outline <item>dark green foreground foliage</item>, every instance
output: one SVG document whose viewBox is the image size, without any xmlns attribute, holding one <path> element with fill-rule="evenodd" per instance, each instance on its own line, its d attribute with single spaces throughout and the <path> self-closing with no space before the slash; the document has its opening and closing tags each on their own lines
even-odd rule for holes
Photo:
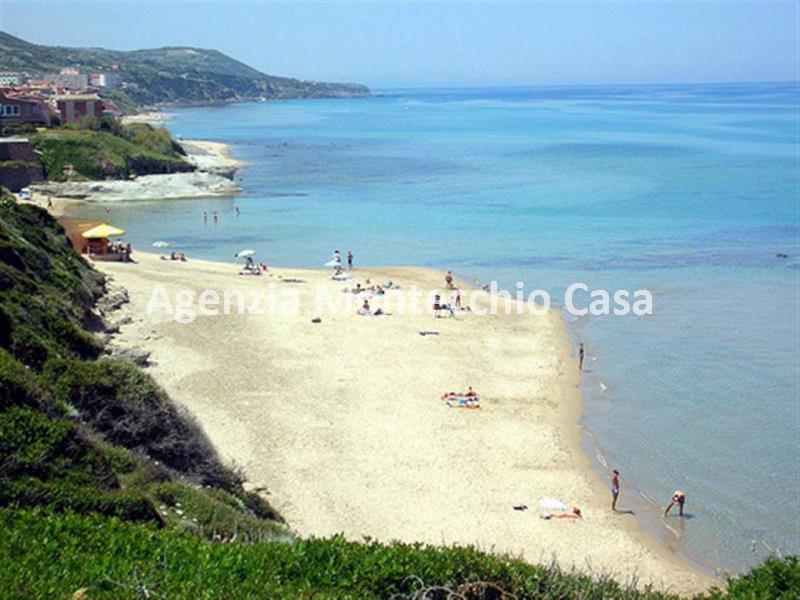
<svg viewBox="0 0 800 600">
<path fill-rule="evenodd" d="M 434 548 L 423 545 L 355 543 L 338 538 L 280 543 L 210 543 L 193 536 L 123 522 L 115 519 L 23 511 L 0 511 L 0 582 L 6 598 L 66 597 L 82 588 L 90 598 L 122 598 L 145 597 L 170 598 L 386 598 L 396 594 L 407 598 L 423 589 L 431 590 L 424 598 L 448 598 L 445 587 L 467 598 L 524 598 L 583 599 L 626 598 L 642 600 L 675 599 L 672 595 L 623 587 L 614 582 L 491 556 L 469 548 Z M 730 593 L 715 591 L 704 598 L 774 599 L 800 597 L 800 571 L 795 557 L 784 560 L 772 559 L 746 576 L 730 581 Z"/>
<path fill-rule="evenodd" d="M 0 188 L 0 598 L 67 598 L 80 589 L 86 598 L 299 598 L 448 597 L 447 589 L 459 592 L 457 598 L 664 599 L 672 596 L 622 587 L 616 582 L 490 556 L 472 549 L 347 542 L 340 538 L 300 541 L 292 538 L 268 504 L 243 490 L 236 474 L 220 463 L 200 428 L 172 404 L 151 378 L 132 364 L 103 356 L 103 344 L 92 332 L 101 324 L 92 307 L 104 290 L 104 279 L 70 249 L 62 230 L 43 210 L 15 204 Z M 799 598 L 800 576 L 797 559 L 772 560 L 730 584 L 731 594 L 712 592 L 710 598 Z"/>
</svg>

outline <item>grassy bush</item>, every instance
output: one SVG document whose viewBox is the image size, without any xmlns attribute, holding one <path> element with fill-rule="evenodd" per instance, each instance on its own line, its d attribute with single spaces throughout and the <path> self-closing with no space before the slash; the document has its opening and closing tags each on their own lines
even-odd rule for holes
<svg viewBox="0 0 800 600">
<path fill-rule="evenodd" d="M 0 200 L 0 318 L 5 326 L 0 337 L 0 346 L 8 348 L 23 363 L 38 369 L 51 356 L 96 357 L 102 349 L 99 340 L 83 329 L 94 321 L 92 306 L 103 290 L 103 278 L 72 250 L 62 228 L 43 210 L 29 205 L 19 205 L 4 195 Z"/>
<path fill-rule="evenodd" d="M 165 152 L 166 147 L 155 142 L 162 134 L 144 135 L 140 133 L 129 137 L 123 129 L 117 132 L 102 130 L 67 128 L 60 128 L 37 133 L 30 136 L 30 140 L 41 153 L 47 179 L 62 181 L 67 177 L 66 165 L 71 165 L 77 174 L 87 179 L 96 180 L 111 178 L 124 179 L 136 174 L 165 173 L 190 171 L 194 168 L 184 161 L 178 152 L 172 150 Z"/>
<path fill-rule="evenodd" d="M 747 599 L 800 599 L 800 562 L 797 556 L 790 556 L 785 558 L 771 557 L 767 559 L 761 564 L 742 576 L 729 578 L 727 590 L 716 589 L 703 596 L 708 599 L 738 598 Z"/>
<path fill-rule="evenodd" d="M 238 477 L 221 464 L 213 447 L 201 429 L 190 416 L 177 408 L 151 378 L 131 363 L 123 360 L 107 358 L 94 362 L 71 360 L 60 360 L 49 362 L 45 374 L 52 382 L 60 400 L 77 408 L 85 422 L 94 430 L 103 434 L 108 441 L 143 453 L 177 473 L 196 483 L 232 490 L 240 484 Z"/>
<path fill-rule="evenodd" d="M 178 142 L 176 142 L 165 128 L 155 128 L 148 124 L 144 123 L 133 123 L 124 127 L 124 135 L 133 142 L 152 151 L 172 156 L 185 156 L 185 152 Z"/>
<path fill-rule="evenodd" d="M 283 543 L 210 543 L 192 536 L 107 518 L 0 510 L 0 581 L 8 598 L 65 597 L 82 588 L 93 598 L 150 597 L 175 598 L 410 598 L 448 598 L 450 589 L 469 599 L 505 598 L 666 600 L 678 597 L 649 590 L 638 590 L 601 577 L 592 578 L 552 567 L 534 566 L 512 559 L 487 555 L 470 548 L 436 548 L 422 545 L 363 543 L 348 542 L 339 537 Z M 797 598 L 798 559 L 770 559 L 766 564 L 741 578 L 730 580 L 730 593 L 719 591 L 707 597 L 752 599 Z"/>
</svg>

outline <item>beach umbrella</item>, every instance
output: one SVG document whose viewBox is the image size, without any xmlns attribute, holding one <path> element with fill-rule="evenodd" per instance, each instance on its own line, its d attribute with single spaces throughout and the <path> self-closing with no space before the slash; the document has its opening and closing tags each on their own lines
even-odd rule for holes
<svg viewBox="0 0 800 600">
<path fill-rule="evenodd" d="M 125 234 L 124 229 L 117 228 L 105 223 L 94 227 L 82 233 L 82 237 L 88 239 L 108 238 L 109 237 L 121 236 Z"/>
<path fill-rule="evenodd" d="M 158 248 L 166 248 L 170 246 L 170 243 L 165 241 L 157 241 L 152 244 L 153 247 Z"/>
<path fill-rule="evenodd" d="M 340 267 L 341 265 L 341 261 L 339 260 L 332 260 L 327 262 L 323 265 L 326 267 Z"/>
<path fill-rule="evenodd" d="M 233 256 L 236 258 L 242 258 L 251 257 L 255 255 L 255 251 L 251 249 L 245 249 L 238 252 Z"/>
</svg>

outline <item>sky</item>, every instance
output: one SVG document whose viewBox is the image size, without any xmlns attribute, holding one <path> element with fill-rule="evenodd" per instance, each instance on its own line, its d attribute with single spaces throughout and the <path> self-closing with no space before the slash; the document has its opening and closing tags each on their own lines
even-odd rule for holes
<svg viewBox="0 0 800 600">
<path fill-rule="evenodd" d="M 214 48 L 267 73 L 318 80 L 362 82 L 374 87 L 410 85 L 506 85 L 776 81 L 798 81 L 799 4 L 795 2 L 748 1 L 623 2 L 403 2 L 229 2 L 225 1 L 99 2 L 0 0 L 0 30 L 36 43 L 70 46 L 97 46 L 119 49 L 182 45 Z"/>
</svg>

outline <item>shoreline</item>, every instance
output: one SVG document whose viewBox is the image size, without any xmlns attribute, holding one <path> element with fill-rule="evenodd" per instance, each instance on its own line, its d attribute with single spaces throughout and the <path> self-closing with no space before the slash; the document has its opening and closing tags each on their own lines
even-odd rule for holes
<svg viewBox="0 0 800 600">
<path fill-rule="evenodd" d="M 288 469 L 262 465 L 265 460 L 293 463 L 290 454 L 303 451 L 286 439 L 266 453 L 252 440 L 254 415 L 264 408 L 251 408 L 248 399 L 265 387 L 269 398 L 285 389 L 290 396 L 324 398 L 325 385 L 333 387 L 346 412 L 368 392 L 347 377 L 341 382 L 339 357 L 318 356 L 312 348 L 330 343 L 316 334 L 326 327 L 302 333 L 300 346 L 263 331 L 257 336 L 259 351 L 274 355 L 281 348 L 293 358 L 268 367 L 270 375 L 284 382 L 278 391 L 259 377 L 253 390 L 241 392 L 231 415 L 192 383 L 196 377 L 204 380 L 222 358 L 194 340 L 205 337 L 196 323 L 185 326 L 144 314 L 143 296 L 154 284 L 216 287 L 222 284 L 246 287 L 263 278 L 236 278 L 233 265 L 196 260 L 184 264 L 160 261 L 153 255 L 135 252 L 139 265 L 103 264 L 97 266 L 131 292 L 133 324 L 122 327 L 121 343 L 141 345 L 152 352 L 157 364 L 150 371 L 176 401 L 188 407 L 199 419 L 224 457 L 235 459 L 257 486 L 269 486 L 273 494 L 270 499 L 302 535 L 326 535 L 342 531 L 352 540 L 366 534 L 384 541 L 396 537 L 409 541 L 476 543 L 495 552 L 523 553 L 528 562 L 542 562 L 556 552 L 565 567 L 591 564 L 624 579 L 634 577 L 680 593 L 695 592 L 720 582 L 678 556 L 641 528 L 636 518 L 610 513 L 607 487 L 582 446 L 585 430 L 579 425 L 584 406 L 569 329 L 555 309 L 544 318 L 527 322 L 503 316 L 472 317 L 463 323 L 472 333 L 453 347 L 446 344 L 435 354 L 449 371 L 469 373 L 472 381 L 495 385 L 502 394 L 486 408 L 503 413 L 492 417 L 488 432 L 455 430 L 451 436 L 468 435 L 460 443 L 443 441 L 434 456 L 444 453 L 447 458 L 429 473 L 422 464 L 416 467 L 427 475 L 418 482 L 402 457 L 381 457 L 379 449 L 398 423 L 386 423 L 383 413 L 372 414 L 368 421 L 385 429 L 381 440 L 374 440 L 377 458 L 360 446 L 359 436 L 352 437 L 351 423 L 288 405 L 284 407 L 294 418 L 268 412 L 261 416 L 308 435 L 300 422 L 331 420 L 316 426 L 336 432 L 319 451 L 335 457 L 336 468 L 349 472 L 357 465 L 377 468 L 373 482 L 351 472 L 358 485 L 349 487 L 334 479 L 322 486 L 304 470 L 317 462 L 313 456 Z M 403 350 L 395 342 L 409 343 L 405 315 L 368 319 L 345 315 L 340 324 L 348 329 L 370 322 L 393 330 L 381 344 L 394 365 L 379 377 L 370 376 L 372 383 L 394 388 L 393 380 L 408 378 L 407 385 L 436 367 L 420 364 L 409 370 Z M 399 499 L 383 490 L 410 497 L 399 501 L 406 507 L 440 500 L 422 491 L 427 486 L 435 486 L 452 471 L 462 473 L 453 480 L 449 492 L 462 499 L 448 509 L 430 509 L 436 516 L 428 526 L 416 527 L 390 506 Z M 581 523 L 561 523 L 538 520 L 536 496 L 559 496 L 559 489 L 572 491 L 563 501 L 580 505 L 588 519 Z M 509 471 L 499 479 L 484 468 L 461 466 L 458 450 L 471 436 L 487 436 L 492 471 Z M 481 336 L 496 348 L 483 358 L 493 364 L 508 344 L 519 350 L 526 360 L 511 355 L 495 365 L 498 375 L 470 363 L 465 349 Z M 367 272 L 434 287 L 441 275 L 428 269 L 403 268 L 368 268 Z M 209 327 L 232 334 L 247 348 L 258 322 L 242 327 L 242 316 L 215 317 Z M 460 427 L 469 427 L 468 411 L 428 412 L 441 390 L 419 392 L 431 398 L 416 408 L 447 429 L 452 415 Z M 314 370 L 319 361 L 334 361 L 339 367 L 314 384 L 292 382 L 292 375 Z M 329 287 L 326 272 L 277 268 L 272 275 L 297 274 L 318 286 Z M 399 411 L 399 428 L 415 438 L 420 424 L 414 415 Z M 374 493 L 390 507 L 371 507 L 358 500 L 367 485 L 378 486 Z M 291 337 L 294 327 L 305 327 L 289 318 L 270 323 Z M 531 356 L 521 335 L 548 340 Z M 511 509 L 512 503 L 526 501 L 531 508 L 522 514 Z M 380 474 L 388 472 L 409 480 L 406 487 Z M 360 519 L 339 512 L 338 505 L 351 506 Z M 479 491 L 464 489 L 478 476 L 483 479 Z M 462 505 L 472 507 L 457 518 L 450 515 Z M 450 319 L 424 323 L 444 329 Z M 528 485 L 512 493 L 517 480 L 528 480 Z M 531 374 L 531 361 L 548 375 Z M 514 456 L 517 464 L 505 465 L 507 454 Z M 260 434 L 269 436 L 270 427 L 265 424 Z M 557 464 L 556 473 L 549 472 L 548 464 Z M 494 490 L 502 501 L 482 489 Z M 382 519 L 369 513 L 385 512 Z M 528 429 L 540 433 L 531 439 Z M 361 344 L 377 343 L 366 337 Z M 227 387 L 242 384 L 228 380 Z M 390 403 L 383 410 L 396 411 Z"/>
<path fill-rule="evenodd" d="M 576 456 L 583 459 L 583 464 L 580 468 L 597 489 L 595 493 L 595 502 L 601 506 L 610 502 L 602 466 L 598 460 L 592 456 L 591 449 L 596 453 L 599 449 L 593 441 L 591 432 L 582 426 L 583 405 L 585 400 L 581 387 L 581 376 L 577 375 L 575 385 L 575 397 L 569 402 L 575 405 L 574 411 L 561 424 L 562 431 L 574 430 L 574 435 L 570 436 L 570 446 Z M 685 588 L 693 592 L 721 582 L 712 571 L 697 563 L 665 542 L 647 528 L 641 517 L 627 518 L 618 515 L 623 529 L 640 543 L 662 559 L 673 564 L 674 568 L 687 569 L 704 582 L 700 587 Z M 231 145 L 221 142 L 198 140 L 181 140 L 181 144 L 188 150 L 192 148 L 197 155 L 210 155 L 213 166 L 240 168 L 244 163 L 230 157 Z M 170 113 L 157 112 L 142 114 L 140 121 L 163 126 L 175 116 Z M 563 333 L 568 339 L 569 352 L 574 354 L 574 330 L 559 316 L 562 322 Z M 60 206 L 60 214 L 64 214 L 74 202 L 67 202 Z M 225 263 L 211 263 L 219 266 Z M 142 252 L 137 252 L 137 256 L 141 256 Z"/>
</svg>

